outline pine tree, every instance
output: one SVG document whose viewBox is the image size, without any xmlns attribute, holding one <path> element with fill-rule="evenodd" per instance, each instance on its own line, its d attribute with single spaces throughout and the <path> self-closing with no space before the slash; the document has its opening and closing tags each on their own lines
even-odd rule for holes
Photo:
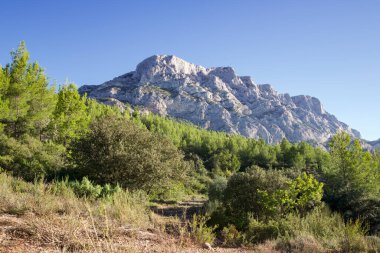
<svg viewBox="0 0 380 253">
<path fill-rule="evenodd" d="M 35 136 L 39 136 L 41 140 L 44 131 L 47 127 L 50 121 L 52 112 L 53 112 L 56 101 L 55 86 L 49 87 L 48 81 L 45 75 L 43 70 L 36 62 L 28 66 L 27 75 L 29 102 L 28 100 L 29 109 L 27 113 L 27 126 L 30 133 Z"/>
<path fill-rule="evenodd" d="M 21 42 L 17 50 L 11 53 L 12 59 L 12 63 L 6 66 L 6 71 L 9 76 L 9 85 L 6 92 L 6 97 L 9 102 L 9 109 L 8 113 L 6 117 L 6 129 L 9 134 L 14 137 L 18 137 L 25 132 L 26 124 L 26 118 L 29 108 L 29 96 L 27 86 L 27 70 L 28 66 L 29 54 L 26 49 L 25 43 Z"/>
<path fill-rule="evenodd" d="M 369 152 L 363 151 L 358 140 L 355 140 L 352 144 L 350 136 L 346 133 L 342 133 L 333 137 L 330 144 L 331 164 L 329 169 L 327 172 L 326 193 L 328 201 L 336 208 L 342 210 L 352 209 L 356 204 L 365 199 L 379 198 L 379 192 L 380 188 L 379 179 L 379 172 L 377 168 L 377 161 Z"/>
<path fill-rule="evenodd" d="M 55 109 L 53 113 L 53 119 L 50 125 L 51 133 L 53 139 L 59 143 L 67 145 L 72 139 L 78 138 L 82 134 L 87 131 L 88 123 L 89 125 L 90 118 L 87 112 L 86 100 L 86 96 L 81 97 L 75 85 L 72 84 L 62 86 L 58 93 L 58 97 Z"/>
<path fill-rule="evenodd" d="M 6 130 L 9 135 L 17 138 L 26 133 L 35 136 L 41 137 L 43 130 L 47 127 L 54 105 L 55 94 L 54 87 L 49 88 L 49 84 L 42 68 L 36 63 L 29 63 L 29 55 L 24 42 L 21 42 L 17 50 L 11 53 L 12 59 L 12 63 L 5 67 L 0 74 L 0 89 L 1 94 L 0 101 L 0 106 L 2 110 L 1 117 L 2 121 L 6 126 Z"/>
</svg>

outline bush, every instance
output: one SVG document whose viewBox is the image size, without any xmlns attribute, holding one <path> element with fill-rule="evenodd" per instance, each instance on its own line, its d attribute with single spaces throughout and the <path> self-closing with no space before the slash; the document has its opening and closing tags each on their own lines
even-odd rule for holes
<svg viewBox="0 0 380 253">
<path fill-rule="evenodd" d="M 248 227 L 245 233 L 245 242 L 249 244 L 253 244 L 262 243 L 268 240 L 272 240 L 277 238 L 279 234 L 279 224 L 273 220 L 269 220 L 268 222 L 261 222 L 256 219 L 252 217 L 250 217 Z"/>
<path fill-rule="evenodd" d="M 213 180 L 210 184 L 208 190 L 208 196 L 210 201 L 220 201 L 222 200 L 224 195 L 223 194 L 227 186 L 227 179 L 223 177 L 218 176 L 213 179 Z"/>
<path fill-rule="evenodd" d="M 280 218 L 290 212 L 295 210 L 302 213 L 305 213 L 321 203 L 321 199 L 323 194 L 322 188 L 323 184 L 314 179 L 313 176 L 305 173 L 293 180 L 285 177 L 281 171 L 271 170 L 265 170 L 258 167 L 254 167 L 244 172 L 235 174 L 228 181 L 224 194 L 223 203 L 226 210 L 226 215 L 230 217 L 233 223 L 240 229 L 246 229 L 248 225 L 250 212 L 258 221 L 267 221 L 276 218 Z"/>
<path fill-rule="evenodd" d="M 84 177 L 81 182 L 77 181 L 70 183 L 70 186 L 73 190 L 75 194 L 79 197 L 84 197 L 88 198 L 95 199 L 99 197 L 102 191 L 102 187 L 99 185 L 94 185 L 87 179 L 89 178 Z"/>
<path fill-rule="evenodd" d="M 321 200 L 323 195 L 323 183 L 318 182 L 313 176 L 303 173 L 302 174 L 290 182 L 286 190 L 282 192 L 281 197 L 281 201 L 284 206 L 288 209 L 292 210 L 296 210 L 302 214 L 303 214 L 321 204 Z"/>
<path fill-rule="evenodd" d="M 169 186 L 171 182 L 183 179 L 187 172 L 188 168 L 188 164 L 183 161 L 183 156 L 169 140 L 152 134 L 146 130 L 139 127 L 126 119 L 108 116 L 97 119 L 91 124 L 89 133 L 72 143 L 70 147 L 71 157 L 75 170 L 99 184 L 112 183 L 118 183 L 120 186 L 132 189 L 143 189 L 150 193 L 154 190 Z"/>
<path fill-rule="evenodd" d="M 237 229 L 234 225 L 228 225 L 226 228 L 225 226 L 221 232 L 221 235 L 223 242 L 222 241 L 223 246 L 232 247 L 236 247 L 240 246 L 243 242 L 244 238 L 243 236 Z"/>
<path fill-rule="evenodd" d="M 278 198 L 280 191 L 286 189 L 289 179 L 283 176 L 280 172 L 273 170 L 265 170 L 258 167 L 254 167 L 244 172 L 238 173 L 232 176 L 229 180 L 226 188 L 224 192 L 223 204 L 226 209 L 227 215 L 231 217 L 232 222 L 240 229 L 245 229 L 248 224 L 249 212 L 260 220 L 265 220 L 277 216 L 281 214 L 281 203 L 279 198 Z"/>
<path fill-rule="evenodd" d="M 161 201 L 170 201 L 177 202 L 183 200 L 186 195 L 190 194 L 189 189 L 186 188 L 183 183 L 179 182 L 175 183 L 174 182 L 168 187 L 164 187 L 160 189 L 155 190 L 149 194 L 150 199 L 156 201 L 160 202 Z"/>
<path fill-rule="evenodd" d="M 65 166 L 65 148 L 60 145 L 54 144 L 50 142 L 42 142 L 39 140 L 29 136 L 24 136 L 19 140 L 18 140 L 4 136 L 0 136 L 0 166 L 6 170 L 11 172 L 14 176 L 21 177 L 28 181 L 33 181 L 36 177 L 40 178 L 49 176 L 52 177 Z"/>
<path fill-rule="evenodd" d="M 208 243 L 213 244 L 216 237 L 213 231 L 217 228 L 215 227 L 216 226 L 212 227 L 207 226 L 208 217 L 194 214 L 191 221 L 190 222 L 190 230 L 191 236 L 194 240 L 200 244 Z"/>
</svg>

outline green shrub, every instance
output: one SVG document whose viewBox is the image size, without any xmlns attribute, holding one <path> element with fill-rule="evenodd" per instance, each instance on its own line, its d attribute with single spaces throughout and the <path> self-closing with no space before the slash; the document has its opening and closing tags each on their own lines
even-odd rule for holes
<svg viewBox="0 0 380 253">
<path fill-rule="evenodd" d="M 232 222 L 240 229 L 244 229 L 248 224 L 248 213 L 251 213 L 260 220 L 263 220 L 275 217 L 281 214 L 281 200 L 278 198 L 280 191 L 286 189 L 289 179 L 283 176 L 280 172 L 273 170 L 265 170 L 258 167 L 254 167 L 244 172 L 237 173 L 228 180 L 227 186 L 224 192 L 223 204 L 226 209 L 227 215 L 231 217 Z"/>
<path fill-rule="evenodd" d="M 107 198 L 118 192 L 123 190 L 117 185 L 112 187 L 110 184 L 105 184 L 104 186 L 93 184 L 87 177 L 83 177 L 81 181 L 77 181 L 69 182 L 67 177 L 65 180 L 57 181 L 53 181 L 49 186 L 50 192 L 53 194 L 58 195 L 71 194 L 68 192 L 72 192 L 78 197 L 83 197 L 94 200 L 98 198 Z"/>
<path fill-rule="evenodd" d="M 18 140 L 9 137 L 1 136 L 0 139 L 0 166 L 6 170 L 11 172 L 14 176 L 23 178 L 28 181 L 32 181 L 37 177 L 41 178 L 42 177 L 53 176 L 65 166 L 65 149 L 63 146 L 55 144 L 51 142 L 42 142 L 39 140 L 29 136 L 24 136 Z"/>
<path fill-rule="evenodd" d="M 207 223 L 209 226 L 217 226 L 221 228 L 226 227 L 232 222 L 231 218 L 226 215 L 226 211 L 221 202 L 217 201 L 208 201 L 206 205 L 206 212 L 209 217 L 209 219 Z"/>
<path fill-rule="evenodd" d="M 161 189 L 156 189 L 149 194 L 150 198 L 151 199 L 155 201 L 170 201 L 177 202 L 184 199 L 185 196 L 191 193 L 184 185 L 183 183 L 179 182 L 175 183 L 173 182 L 172 184 L 167 187 L 159 188 Z"/>
<path fill-rule="evenodd" d="M 208 190 L 208 196 L 210 201 L 221 201 L 223 198 L 223 194 L 227 186 L 227 179 L 223 177 L 219 176 L 218 176 L 214 178 L 210 184 Z"/>
<path fill-rule="evenodd" d="M 323 183 L 318 182 L 313 176 L 303 173 L 302 174 L 290 182 L 288 186 L 285 190 L 281 192 L 281 201 L 285 208 L 292 210 L 296 210 L 303 214 L 321 204 L 321 200 L 323 195 Z"/>
<path fill-rule="evenodd" d="M 290 212 L 295 211 L 305 213 L 320 204 L 323 193 L 323 184 L 314 179 L 314 177 L 305 173 L 293 180 L 286 177 L 281 171 L 273 170 L 265 170 L 258 167 L 253 167 L 245 172 L 237 173 L 230 178 L 224 191 L 223 203 L 226 210 L 226 215 L 230 217 L 232 223 L 236 225 L 239 229 L 246 229 L 249 223 L 248 218 L 250 213 L 259 221 L 267 221 L 276 218 L 280 218 Z"/>
<path fill-rule="evenodd" d="M 207 226 L 207 222 L 209 218 L 205 216 L 199 215 L 194 214 L 190 222 L 190 233 L 192 238 L 197 242 L 201 244 L 206 243 L 208 243 L 213 244 L 216 237 L 213 231 L 217 228 L 215 227 L 216 226 L 212 227 Z"/>
<path fill-rule="evenodd" d="M 232 247 L 239 247 L 243 242 L 244 238 L 243 236 L 237 229 L 234 225 L 228 225 L 226 228 L 225 226 L 221 232 L 221 236 L 223 243 L 222 241 L 223 246 Z"/>
<path fill-rule="evenodd" d="M 250 216 L 249 221 L 248 227 L 245 233 L 245 242 L 249 244 L 253 244 L 262 243 L 268 240 L 272 240 L 277 238 L 279 234 L 280 230 L 279 228 L 279 224 L 273 220 L 270 220 L 266 222 L 261 222 L 256 219 Z"/>
<path fill-rule="evenodd" d="M 146 130 L 127 120 L 122 118 L 107 116 L 95 120 L 90 126 L 90 131 L 78 140 L 71 143 L 70 150 L 72 154 L 71 160 L 75 168 L 78 172 L 99 184 L 117 183 L 124 188 L 137 189 L 141 189 L 150 192 L 163 187 L 167 187 L 174 181 L 179 181 L 183 179 L 187 173 L 189 164 L 183 161 L 183 156 L 170 141 L 157 135 L 152 134 Z"/>
<path fill-rule="evenodd" d="M 79 197 L 84 197 L 92 199 L 94 199 L 98 198 L 101 194 L 103 189 L 102 188 L 100 185 L 95 185 L 86 177 L 84 177 L 81 182 L 77 181 L 70 183 L 70 186 L 73 190 L 75 194 Z"/>
</svg>

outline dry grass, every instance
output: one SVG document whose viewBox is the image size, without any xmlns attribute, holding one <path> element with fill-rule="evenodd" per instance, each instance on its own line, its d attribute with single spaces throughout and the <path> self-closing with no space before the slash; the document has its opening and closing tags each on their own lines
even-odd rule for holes
<svg viewBox="0 0 380 253">
<path fill-rule="evenodd" d="M 54 183 L 47 185 L 41 182 L 36 182 L 32 184 L 14 178 L 4 173 L 0 173 L 0 213 L 13 216 L 13 222 L 17 217 L 19 222 L 10 227 L 1 226 L 6 237 L 18 238 L 38 246 L 65 252 L 126 252 L 127 248 L 120 251 L 118 238 L 123 235 L 123 230 L 136 228 L 144 230 L 155 227 L 150 220 L 150 213 L 147 207 L 147 199 L 144 193 L 123 191 L 116 193 L 111 197 L 94 200 L 88 200 L 76 197 L 72 190 L 65 183 Z M 11 222 L 8 218 L 2 223 Z"/>
<path fill-rule="evenodd" d="M 99 253 L 108 252 L 202 252 L 207 250 L 203 249 L 191 239 L 191 235 L 188 230 L 188 224 L 181 219 L 173 218 L 166 221 L 149 211 L 147 198 L 144 193 L 123 191 L 116 193 L 110 197 L 93 200 L 76 197 L 72 190 L 65 182 L 46 184 L 42 182 L 28 183 L 0 172 L 0 253 L 5 252 L 29 253 L 42 252 L 92 252 Z M 219 248 L 214 252 L 250 252 L 243 249 L 225 249 Z"/>
</svg>

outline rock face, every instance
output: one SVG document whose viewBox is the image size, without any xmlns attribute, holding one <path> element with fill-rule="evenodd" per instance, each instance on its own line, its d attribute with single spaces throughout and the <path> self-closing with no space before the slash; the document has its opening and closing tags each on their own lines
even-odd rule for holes
<svg viewBox="0 0 380 253">
<path fill-rule="evenodd" d="M 284 137 L 293 142 L 306 141 L 315 144 L 324 144 L 331 136 L 340 131 L 345 131 L 356 138 L 360 138 L 360 133 L 341 122 L 334 116 L 325 111 L 320 101 L 316 98 L 303 95 L 293 97 L 287 94 L 280 94 L 269 84 L 258 85 L 249 76 L 237 76 L 234 70 L 230 67 L 205 68 L 185 61 L 175 56 L 155 55 L 139 63 L 136 70 L 115 78 L 100 85 L 86 85 L 79 88 L 80 93 L 87 93 L 89 97 L 95 98 L 103 102 L 122 106 L 125 102 L 148 111 L 189 121 L 204 128 L 232 133 L 238 133 L 251 138 L 261 138 L 270 143 L 279 143 Z"/>
<path fill-rule="evenodd" d="M 380 150 L 380 139 L 379 139 L 375 141 L 370 141 L 366 142 L 373 148 L 377 148 L 376 149 Z"/>
</svg>

